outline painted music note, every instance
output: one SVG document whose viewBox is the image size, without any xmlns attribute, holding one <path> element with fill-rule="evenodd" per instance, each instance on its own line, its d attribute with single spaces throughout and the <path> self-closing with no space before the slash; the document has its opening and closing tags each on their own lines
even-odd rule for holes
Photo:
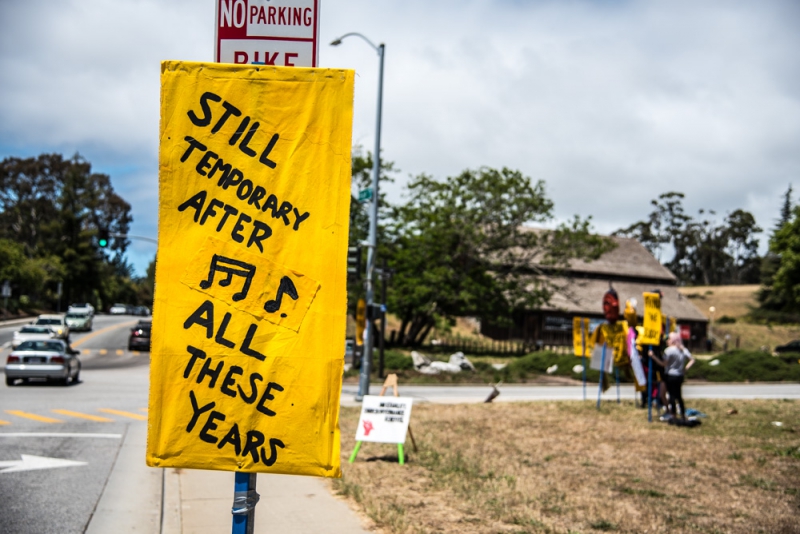
<svg viewBox="0 0 800 534">
<path fill-rule="evenodd" d="M 299 298 L 295 285 L 289 277 L 285 276 L 281 278 L 275 300 L 269 300 L 265 303 L 264 308 L 268 313 L 274 313 L 280 309 L 283 295 L 287 295 L 295 301 Z M 281 317 L 286 317 L 286 313 L 281 313 Z"/>
<path fill-rule="evenodd" d="M 256 267 L 251 264 L 215 254 L 212 259 L 208 276 L 206 280 L 201 281 L 199 285 L 203 289 L 208 289 L 213 284 L 216 272 L 226 273 L 227 277 L 217 283 L 224 288 L 230 285 L 234 275 L 245 279 L 241 290 L 232 296 L 232 301 L 240 301 L 246 297 L 251 283 L 256 271 Z"/>
</svg>

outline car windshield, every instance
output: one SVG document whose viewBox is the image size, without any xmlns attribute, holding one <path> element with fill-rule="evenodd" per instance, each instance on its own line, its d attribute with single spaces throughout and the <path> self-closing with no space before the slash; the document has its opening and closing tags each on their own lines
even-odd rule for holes
<svg viewBox="0 0 800 534">
<path fill-rule="evenodd" d="M 71 312 L 66 314 L 66 318 L 81 319 L 88 317 L 88 314 L 83 313 Z"/>
<path fill-rule="evenodd" d="M 48 334 L 52 331 L 45 327 L 29 326 L 25 326 L 20 329 L 19 333 L 32 334 Z"/>
<path fill-rule="evenodd" d="M 125 304 L 121 304 L 117 303 L 112 306 L 114 307 L 118 307 L 125 308 L 126 306 Z"/>
<path fill-rule="evenodd" d="M 18 346 L 17 351 L 38 351 L 63 352 L 63 344 L 53 341 L 25 341 Z"/>
<path fill-rule="evenodd" d="M 47 318 L 41 318 L 37 320 L 36 324 L 39 325 L 59 325 L 63 324 L 61 319 L 53 318 L 49 319 Z"/>
</svg>

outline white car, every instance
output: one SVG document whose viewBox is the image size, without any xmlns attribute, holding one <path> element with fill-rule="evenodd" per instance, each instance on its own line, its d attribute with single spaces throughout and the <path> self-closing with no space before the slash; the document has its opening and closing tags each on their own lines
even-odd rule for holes
<svg viewBox="0 0 800 534">
<path fill-rule="evenodd" d="M 126 304 L 122 304 L 116 303 L 109 309 L 109 313 L 113 315 L 121 315 L 128 314 L 128 307 Z"/>
<path fill-rule="evenodd" d="M 19 330 L 14 332 L 12 342 L 12 349 L 16 349 L 22 342 L 32 340 L 45 340 L 54 339 L 57 337 L 54 331 L 49 326 L 26 325 Z"/>
<path fill-rule="evenodd" d="M 64 316 L 56 314 L 41 314 L 33 324 L 39 326 L 47 326 L 55 333 L 57 338 L 62 339 L 66 341 L 69 340 L 69 336 L 70 332 Z"/>
<path fill-rule="evenodd" d="M 93 316 L 95 311 L 94 307 L 88 303 L 75 303 L 68 307 L 67 314 L 71 313 L 86 314 Z"/>
</svg>

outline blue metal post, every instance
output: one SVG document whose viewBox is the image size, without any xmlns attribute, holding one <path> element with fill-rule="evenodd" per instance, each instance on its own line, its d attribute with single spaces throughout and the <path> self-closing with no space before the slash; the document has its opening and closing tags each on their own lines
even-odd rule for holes
<svg viewBox="0 0 800 534">
<path fill-rule="evenodd" d="M 232 534 L 252 534 L 254 527 L 254 517 L 255 507 L 259 499 L 259 495 L 256 491 L 256 473 L 235 472 L 235 488 L 234 501 L 232 509 L 233 518 L 232 527 Z"/>
<path fill-rule="evenodd" d="M 620 396 L 620 385 L 619 370 L 617 366 L 615 364 L 615 372 L 617 391 L 617 403 L 619 404 L 621 403 Z"/>
<path fill-rule="evenodd" d="M 583 374 L 583 400 L 585 401 L 587 398 L 586 384 L 587 384 L 586 355 L 588 331 L 586 330 L 588 327 L 588 323 L 587 325 L 581 317 L 580 321 L 581 327 L 582 360 Z"/>
<path fill-rule="evenodd" d="M 648 410 L 648 422 L 652 422 L 652 372 L 653 364 L 652 359 L 649 355 L 649 353 L 652 349 L 652 345 L 647 347 L 648 353 L 648 367 L 647 388 Z"/>
<path fill-rule="evenodd" d="M 598 388 L 597 409 L 600 410 L 601 401 L 601 397 L 603 389 L 603 381 L 605 365 L 606 353 L 606 345 L 604 342 L 601 357 L 601 366 L 599 384 Z"/>
<path fill-rule="evenodd" d="M 585 351 L 582 357 L 583 377 L 583 400 L 585 401 L 587 398 L 587 392 L 586 388 L 587 384 L 586 358 Z"/>
</svg>

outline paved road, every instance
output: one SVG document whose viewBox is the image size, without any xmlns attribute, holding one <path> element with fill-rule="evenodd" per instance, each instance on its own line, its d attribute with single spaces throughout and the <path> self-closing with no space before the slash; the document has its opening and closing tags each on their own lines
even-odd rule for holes
<svg viewBox="0 0 800 534">
<path fill-rule="evenodd" d="M 40 383 L 0 388 L 0 503 L 0 531 L 19 533 L 83 533 L 94 513 L 127 435 L 131 432 L 146 433 L 146 416 L 149 362 L 148 353 L 131 353 L 126 350 L 128 325 L 137 322 L 133 317 L 101 317 L 96 318 L 94 333 L 72 334 L 72 345 L 82 352 L 82 381 L 69 387 Z M 23 455 L 77 462 L 65 467 L 15 471 L 22 466 Z M 0 340 L 10 341 L 14 327 L 3 326 L 0 330 Z M 154 493 L 152 507 L 158 513 L 160 506 L 160 493 Z M 11 349 L 5 347 L 0 353 L 3 361 Z M 40 465 L 43 460 L 27 458 Z"/>
<path fill-rule="evenodd" d="M 683 387 L 683 397 L 688 398 L 747 399 L 763 398 L 776 399 L 800 399 L 800 384 L 711 384 L 689 383 Z M 457 403 L 483 402 L 491 392 L 491 386 L 419 386 L 405 385 L 400 388 L 401 395 L 413 397 L 416 402 Z M 582 386 L 501 385 L 499 389 L 501 393 L 494 402 L 558 400 L 580 400 L 584 399 Z M 342 405 L 357 405 L 354 399 L 358 389 L 356 385 L 344 385 L 342 395 Z M 620 398 L 634 400 L 634 388 L 630 385 L 622 385 L 620 389 Z M 587 399 L 597 400 L 598 384 L 588 384 L 586 390 Z M 602 397 L 603 401 L 617 400 L 616 388 L 612 387 Z M 370 394 L 376 395 L 380 393 L 381 384 L 373 384 L 370 388 Z"/>
</svg>

